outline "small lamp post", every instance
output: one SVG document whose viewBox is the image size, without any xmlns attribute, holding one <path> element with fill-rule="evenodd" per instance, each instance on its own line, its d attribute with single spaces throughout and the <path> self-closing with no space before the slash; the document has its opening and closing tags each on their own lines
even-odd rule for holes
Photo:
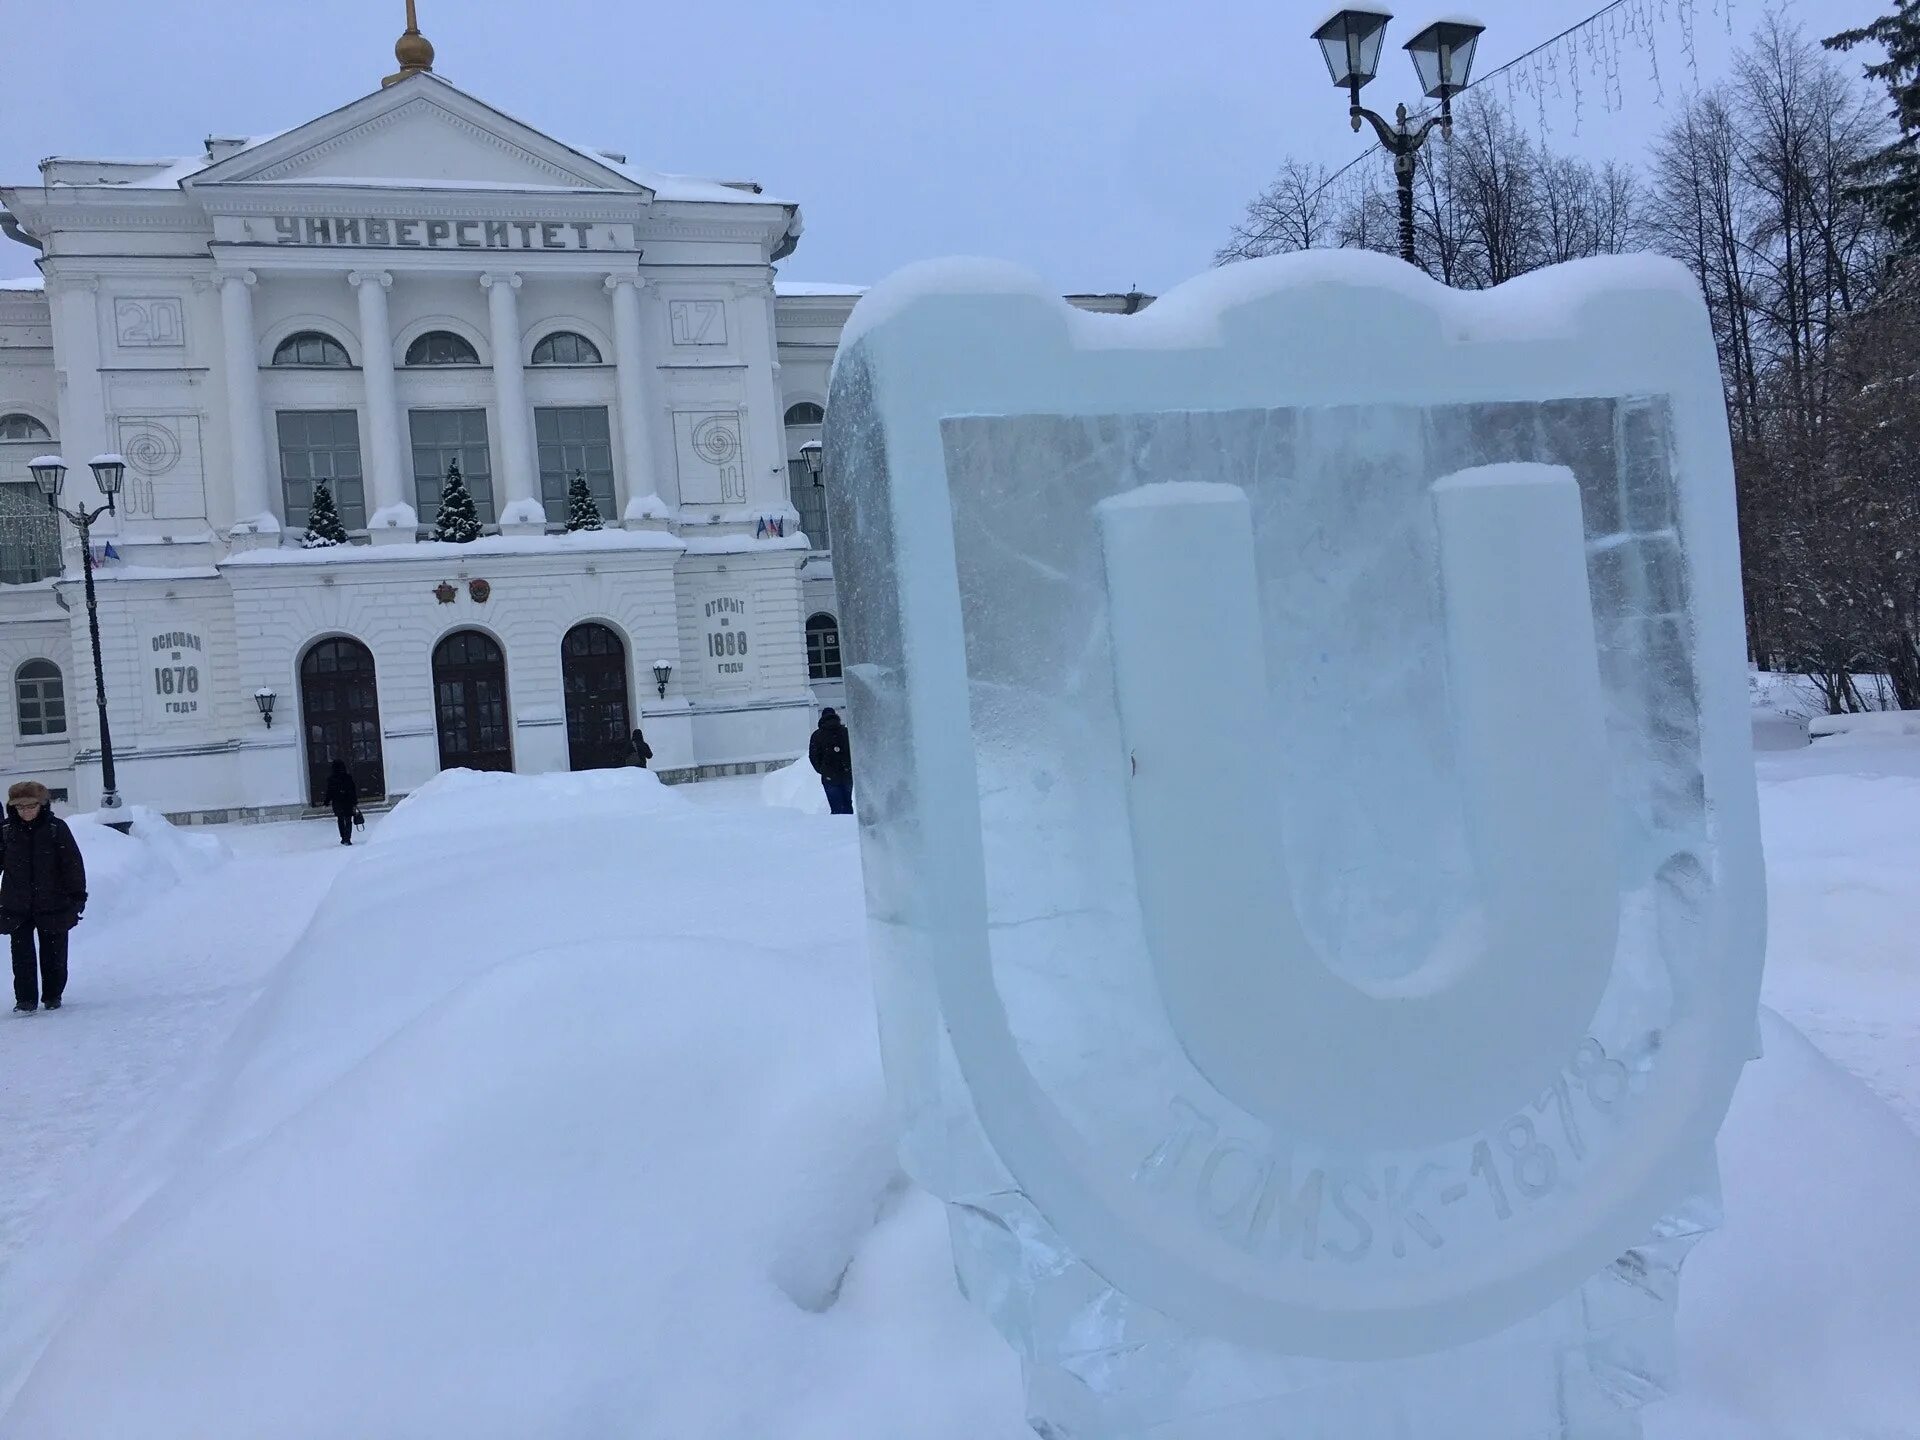
<svg viewBox="0 0 1920 1440">
<path fill-rule="evenodd" d="M 1417 264 L 1414 246 L 1413 183 L 1416 155 L 1437 123 L 1444 139 L 1450 139 L 1452 121 L 1450 105 L 1451 97 L 1468 87 L 1477 42 L 1485 27 L 1461 19 L 1432 23 L 1404 47 L 1409 53 L 1426 96 L 1440 101 L 1440 112 L 1412 130 L 1405 104 L 1397 106 L 1395 125 L 1360 104 L 1360 89 L 1375 77 L 1389 14 L 1343 8 L 1314 32 L 1336 86 L 1349 90 L 1351 127 L 1358 132 L 1364 120 L 1372 125 L 1383 148 L 1393 155 L 1399 202 L 1401 255 L 1408 263 Z"/>
<path fill-rule="evenodd" d="M 271 729 L 277 695 L 272 689 L 263 687 L 254 691 L 254 698 L 260 714 L 267 728 Z"/>
<path fill-rule="evenodd" d="M 106 504 L 90 509 L 83 505 L 63 509 L 57 503 L 68 466 L 58 455 L 42 455 L 28 462 L 32 478 L 47 501 L 50 510 L 72 522 L 79 532 L 83 560 L 83 572 L 93 664 L 101 748 L 102 791 L 101 809 L 118 810 L 122 804 L 118 791 L 105 688 L 89 527 L 103 514 L 115 513 L 115 499 L 123 481 L 126 462 L 119 454 L 105 454 L 95 457 L 89 464 Z M 109 822 L 124 833 L 132 822 Z"/>
<path fill-rule="evenodd" d="M 659 698 L 664 699 L 672 670 L 671 664 L 663 660 L 656 660 L 651 666 Z"/>
</svg>

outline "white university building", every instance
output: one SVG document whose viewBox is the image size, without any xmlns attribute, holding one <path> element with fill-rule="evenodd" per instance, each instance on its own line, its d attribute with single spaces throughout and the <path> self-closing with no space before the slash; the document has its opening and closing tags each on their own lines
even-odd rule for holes
<svg viewBox="0 0 1920 1440">
<path fill-rule="evenodd" d="M 775 279 L 802 232 L 799 208 L 750 183 L 662 174 L 546 136 L 433 75 L 430 46 L 412 29 L 397 48 L 403 68 L 374 93 L 270 138 L 215 138 L 184 159 L 47 159 L 38 183 L 0 187 L 0 229 L 38 250 L 41 279 L 0 287 L 0 676 L 0 761 L 7 779 L 38 777 L 85 809 L 101 799 L 101 748 L 78 536 L 34 487 L 28 462 L 51 451 L 69 463 L 61 505 L 101 503 L 87 461 L 103 451 L 126 458 L 123 492 L 92 532 L 105 687 L 119 791 L 128 801 L 194 820 L 296 812 L 312 804 L 333 757 L 348 759 L 365 795 L 399 796 L 448 766 L 533 772 L 624 764 L 637 726 L 667 779 L 755 770 L 799 754 L 820 706 L 840 700 L 840 662 L 823 486 L 801 462 L 801 446 L 818 438 L 834 347 L 858 290 Z M 464 546 L 430 540 L 445 474 L 457 461 L 487 534 Z M 310 499 L 326 480 L 352 543 L 303 549 Z M 570 484 L 583 477 L 606 528 L 565 534 Z M 1134 309 L 1143 296 L 1084 296 L 1086 307 Z"/>
</svg>

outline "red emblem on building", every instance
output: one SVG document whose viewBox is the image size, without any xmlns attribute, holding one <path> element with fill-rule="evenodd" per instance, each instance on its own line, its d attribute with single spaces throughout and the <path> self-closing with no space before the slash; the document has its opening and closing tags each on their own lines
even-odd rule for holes
<svg viewBox="0 0 1920 1440">
<path fill-rule="evenodd" d="M 475 579 L 469 582 L 469 594 L 474 602 L 483 604 L 488 601 L 491 591 L 490 583 L 484 579 Z"/>
</svg>

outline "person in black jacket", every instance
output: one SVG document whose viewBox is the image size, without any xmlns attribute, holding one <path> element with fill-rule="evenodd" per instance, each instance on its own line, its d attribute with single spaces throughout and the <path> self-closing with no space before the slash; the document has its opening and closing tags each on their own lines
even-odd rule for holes
<svg viewBox="0 0 1920 1440">
<path fill-rule="evenodd" d="M 634 762 L 639 768 L 646 769 L 654 753 L 645 740 L 641 729 L 636 727 L 632 732 L 631 743 Z"/>
<path fill-rule="evenodd" d="M 823 709 L 819 723 L 810 740 L 809 761 L 820 778 L 832 815 L 853 814 L 850 734 L 832 707 Z"/>
<path fill-rule="evenodd" d="M 354 819 L 358 806 L 357 785 L 344 760 L 337 758 L 332 761 L 331 772 L 328 779 L 324 799 L 335 815 L 342 845 L 351 845 Z"/>
<path fill-rule="evenodd" d="M 88 898 L 83 857 L 67 824 L 51 813 L 51 797 L 44 784 L 25 780 L 9 788 L 5 825 L 0 830 L 0 922 L 10 934 L 16 1012 L 31 1013 L 43 1002 L 48 1010 L 60 1009 L 68 972 L 69 931 L 80 919 Z"/>
</svg>

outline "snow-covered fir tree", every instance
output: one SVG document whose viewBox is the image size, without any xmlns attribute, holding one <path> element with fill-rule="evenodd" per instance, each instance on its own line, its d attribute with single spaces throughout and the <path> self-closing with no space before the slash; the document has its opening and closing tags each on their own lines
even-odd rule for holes
<svg viewBox="0 0 1920 1440">
<path fill-rule="evenodd" d="M 349 537 L 340 517 L 329 485 L 325 479 L 316 480 L 309 510 L 309 522 L 300 542 L 303 548 L 323 548 L 347 544 Z"/>
<path fill-rule="evenodd" d="M 583 530 L 596 531 L 604 527 L 596 502 L 590 491 L 583 471 L 576 470 L 569 486 L 566 529 L 570 532 Z"/>
<path fill-rule="evenodd" d="M 1899 248 L 1910 255 L 1920 251 L 1920 0 L 1899 0 L 1893 11 L 1864 25 L 1830 37 L 1823 42 L 1829 49 L 1848 50 L 1864 44 L 1876 44 L 1884 49 L 1884 59 L 1865 66 L 1865 75 L 1887 85 L 1897 136 L 1855 167 L 1861 193 L 1868 197 L 1884 217 Z"/>
<path fill-rule="evenodd" d="M 472 496 L 463 478 L 458 459 L 450 460 L 443 487 L 432 538 L 438 541 L 468 543 L 480 538 L 482 528 Z"/>
</svg>

